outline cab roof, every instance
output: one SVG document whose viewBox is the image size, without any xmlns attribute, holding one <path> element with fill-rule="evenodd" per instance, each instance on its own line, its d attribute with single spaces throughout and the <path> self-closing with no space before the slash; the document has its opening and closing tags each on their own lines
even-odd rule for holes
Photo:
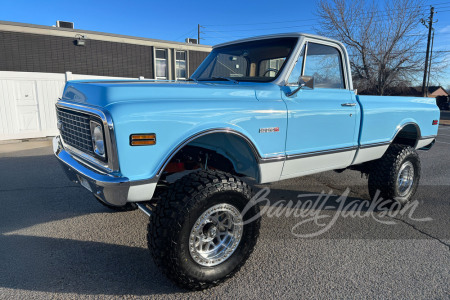
<svg viewBox="0 0 450 300">
<path fill-rule="evenodd" d="M 240 43 L 265 39 L 281 38 L 286 37 L 294 37 L 298 38 L 303 37 L 307 37 L 321 40 L 335 43 L 340 45 L 343 46 L 342 43 L 336 40 L 329 38 L 317 35 L 310 34 L 297 32 L 294 32 L 290 33 L 284 33 L 265 35 L 258 36 L 242 39 L 240 39 L 215 45 L 213 48 L 217 48 L 221 47 Z"/>
</svg>

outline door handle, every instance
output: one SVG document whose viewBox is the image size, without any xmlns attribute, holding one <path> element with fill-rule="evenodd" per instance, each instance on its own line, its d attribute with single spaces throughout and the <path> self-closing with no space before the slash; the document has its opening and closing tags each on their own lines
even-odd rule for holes
<svg viewBox="0 0 450 300">
<path fill-rule="evenodd" d="M 356 103 L 342 103 L 341 106 L 346 107 L 351 107 L 356 106 Z"/>
</svg>

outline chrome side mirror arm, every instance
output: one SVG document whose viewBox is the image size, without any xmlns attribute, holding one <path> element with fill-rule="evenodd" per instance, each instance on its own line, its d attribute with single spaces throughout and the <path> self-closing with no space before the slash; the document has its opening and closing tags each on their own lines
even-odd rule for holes
<svg viewBox="0 0 450 300">
<path fill-rule="evenodd" d="M 299 87 L 288 93 L 286 93 L 286 96 L 291 97 L 293 96 L 305 86 L 304 82 L 303 84 L 300 84 Z"/>
<path fill-rule="evenodd" d="M 286 96 L 291 97 L 298 93 L 302 88 L 307 87 L 311 89 L 314 89 L 314 77 L 312 76 L 300 76 L 298 80 L 298 88 L 288 93 L 286 93 Z"/>
</svg>

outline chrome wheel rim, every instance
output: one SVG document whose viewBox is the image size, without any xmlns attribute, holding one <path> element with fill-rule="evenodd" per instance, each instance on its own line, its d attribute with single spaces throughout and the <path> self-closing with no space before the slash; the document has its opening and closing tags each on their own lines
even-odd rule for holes
<svg viewBox="0 0 450 300">
<path fill-rule="evenodd" d="M 410 191 L 413 185 L 414 181 L 414 167 L 412 163 L 408 161 L 403 164 L 400 169 L 398 174 L 397 183 L 397 187 L 398 195 L 401 197 L 406 196 Z"/>
<path fill-rule="evenodd" d="M 231 256 L 238 246 L 241 240 L 243 228 L 241 215 L 239 210 L 232 205 L 224 203 L 213 206 L 205 211 L 196 221 L 190 233 L 189 248 L 190 254 L 195 262 L 203 266 L 214 266 L 224 262 Z"/>
</svg>

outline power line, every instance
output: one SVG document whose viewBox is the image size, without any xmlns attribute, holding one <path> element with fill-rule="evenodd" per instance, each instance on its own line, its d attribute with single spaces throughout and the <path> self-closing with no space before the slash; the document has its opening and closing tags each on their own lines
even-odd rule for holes
<svg viewBox="0 0 450 300">
<path fill-rule="evenodd" d="M 427 33 L 422 33 L 424 34 L 412 34 L 404 35 L 409 37 L 412 36 L 423 36 L 421 37 L 427 36 Z M 437 33 L 434 35 L 438 36 L 445 35 L 450 35 L 450 32 L 444 32 L 442 33 Z"/>
<path fill-rule="evenodd" d="M 221 24 L 217 25 L 211 24 L 203 25 L 206 26 L 212 27 L 235 26 L 243 26 L 254 25 L 273 24 L 285 23 L 300 22 L 304 22 L 315 21 L 318 19 L 316 18 L 312 19 L 301 19 L 285 21 L 266 22 L 252 23 L 234 24 Z"/>
<path fill-rule="evenodd" d="M 205 32 L 212 32 L 210 31 L 219 32 L 244 32 L 253 31 L 270 30 L 281 29 L 296 28 L 300 28 L 298 27 L 304 28 L 304 25 L 300 25 L 286 26 L 280 27 L 262 28 L 242 29 L 219 30 L 213 30 L 207 27 L 207 25 L 204 25 L 205 29 L 206 28 Z M 384 22 L 388 20 L 389 15 L 385 15 L 383 16 L 375 16 L 372 18 L 376 20 L 373 22 Z M 318 18 L 313 20 L 318 21 Z M 298 22 L 303 21 L 307 21 L 305 20 L 301 20 Z"/>
<path fill-rule="evenodd" d="M 319 19 L 315 18 L 311 18 L 309 19 L 305 19 L 289 20 L 285 21 L 265 22 L 252 23 L 230 24 L 207 24 L 203 26 L 214 27 L 225 27 L 246 26 L 260 25 L 269 24 L 279 24 L 283 23 L 304 22 L 316 21 Z M 389 12 L 393 10 L 375 10 L 373 11 L 369 11 L 364 13 L 360 13 L 359 15 L 364 16 L 372 13 L 376 14 L 382 12 Z M 449 2 L 440 2 L 433 5 L 437 8 L 446 8 L 449 4 Z M 412 11 L 416 10 L 418 8 L 422 7 L 422 9 L 429 6 L 434 4 L 423 4 L 425 5 L 420 5 L 415 8 L 410 8 L 406 10 Z M 442 7 L 438 7 L 436 6 L 441 6 L 439 5 L 445 5 Z M 393 9 L 396 10 L 404 10 L 402 9 Z M 388 16 L 388 14 L 385 15 Z"/>
<path fill-rule="evenodd" d="M 185 37 L 189 35 L 196 30 L 198 29 L 196 28 L 193 29 L 186 33 L 182 35 L 181 35 L 175 39 L 174 40 L 176 41 L 183 37 Z"/>
<path fill-rule="evenodd" d="M 205 35 L 204 39 L 219 39 L 226 40 L 227 38 L 232 39 L 243 37 L 247 37 L 247 35 L 236 35 L 234 34 L 230 35 L 227 33 L 238 32 L 268 31 L 268 33 L 273 30 L 284 29 L 305 28 L 305 25 L 300 25 L 286 26 L 266 28 L 241 29 L 219 30 L 213 30 L 208 26 L 216 26 L 214 25 L 204 25 L 205 30 L 204 31 Z M 301 20 L 284 21 L 276 22 L 272 22 L 268 23 L 264 22 L 258 23 L 234 24 L 231 26 L 243 25 L 266 24 L 278 24 L 290 22 L 306 22 L 315 21 L 318 19 L 305 19 Z M 376 20 L 373 22 L 381 22 L 389 20 L 385 18 L 390 16 L 388 15 L 377 15 L 372 18 Z M 442 8 L 447 8 L 449 2 L 442 2 L 436 5 L 443 5 Z M 212 32 L 216 33 L 224 37 L 214 36 L 207 35 Z M 407 36 L 422 36 L 426 34 L 412 34 Z M 438 12 L 446 12 L 450 10 L 438 10 Z M 382 12 L 384 11 L 374 11 L 374 13 Z M 418 7 L 424 7 L 428 5 L 422 5 Z M 439 33 L 439 35 L 445 34 L 449 33 Z M 228 26 L 226 25 L 216 25 L 218 26 Z M 416 8 L 412 8 L 413 11 Z"/>
<path fill-rule="evenodd" d="M 222 36 L 214 36 L 204 35 L 202 39 L 220 39 L 225 40 L 229 39 L 244 38 L 249 37 L 249 35 L 232 35 L 226 34 L 213 30 L 210 31 L 213 32 L 214 32 Z M 406 37 L 425 37 L 428 35 L 425 32 L 421 34 L 408 34 L 404 36 Z M 435 33 L 435 36 L 439 36 L 450 35 L 450 32 L 443 32 L 439 33 Z M 275 34 L 277 33 L 272 33 Z"/>
<path fill-rule="evenodd" d="M 401 52 L 397 52 L 399 53 L 393 52 L 389 54 L 397 55 L 405 53 L 412 54 L 424 54 L 427 52 L 425 51 L 407 51 L 400 53 Z M 450 53 L 450 50 L 433 50 L 433 53 Z M 382 55 L 387 53 L 375 53 L 377 54 L 372 54 L 375 55 Z M 358 54 L 349 54 L 349 56 L 358 56 Z"/>
</svg>

